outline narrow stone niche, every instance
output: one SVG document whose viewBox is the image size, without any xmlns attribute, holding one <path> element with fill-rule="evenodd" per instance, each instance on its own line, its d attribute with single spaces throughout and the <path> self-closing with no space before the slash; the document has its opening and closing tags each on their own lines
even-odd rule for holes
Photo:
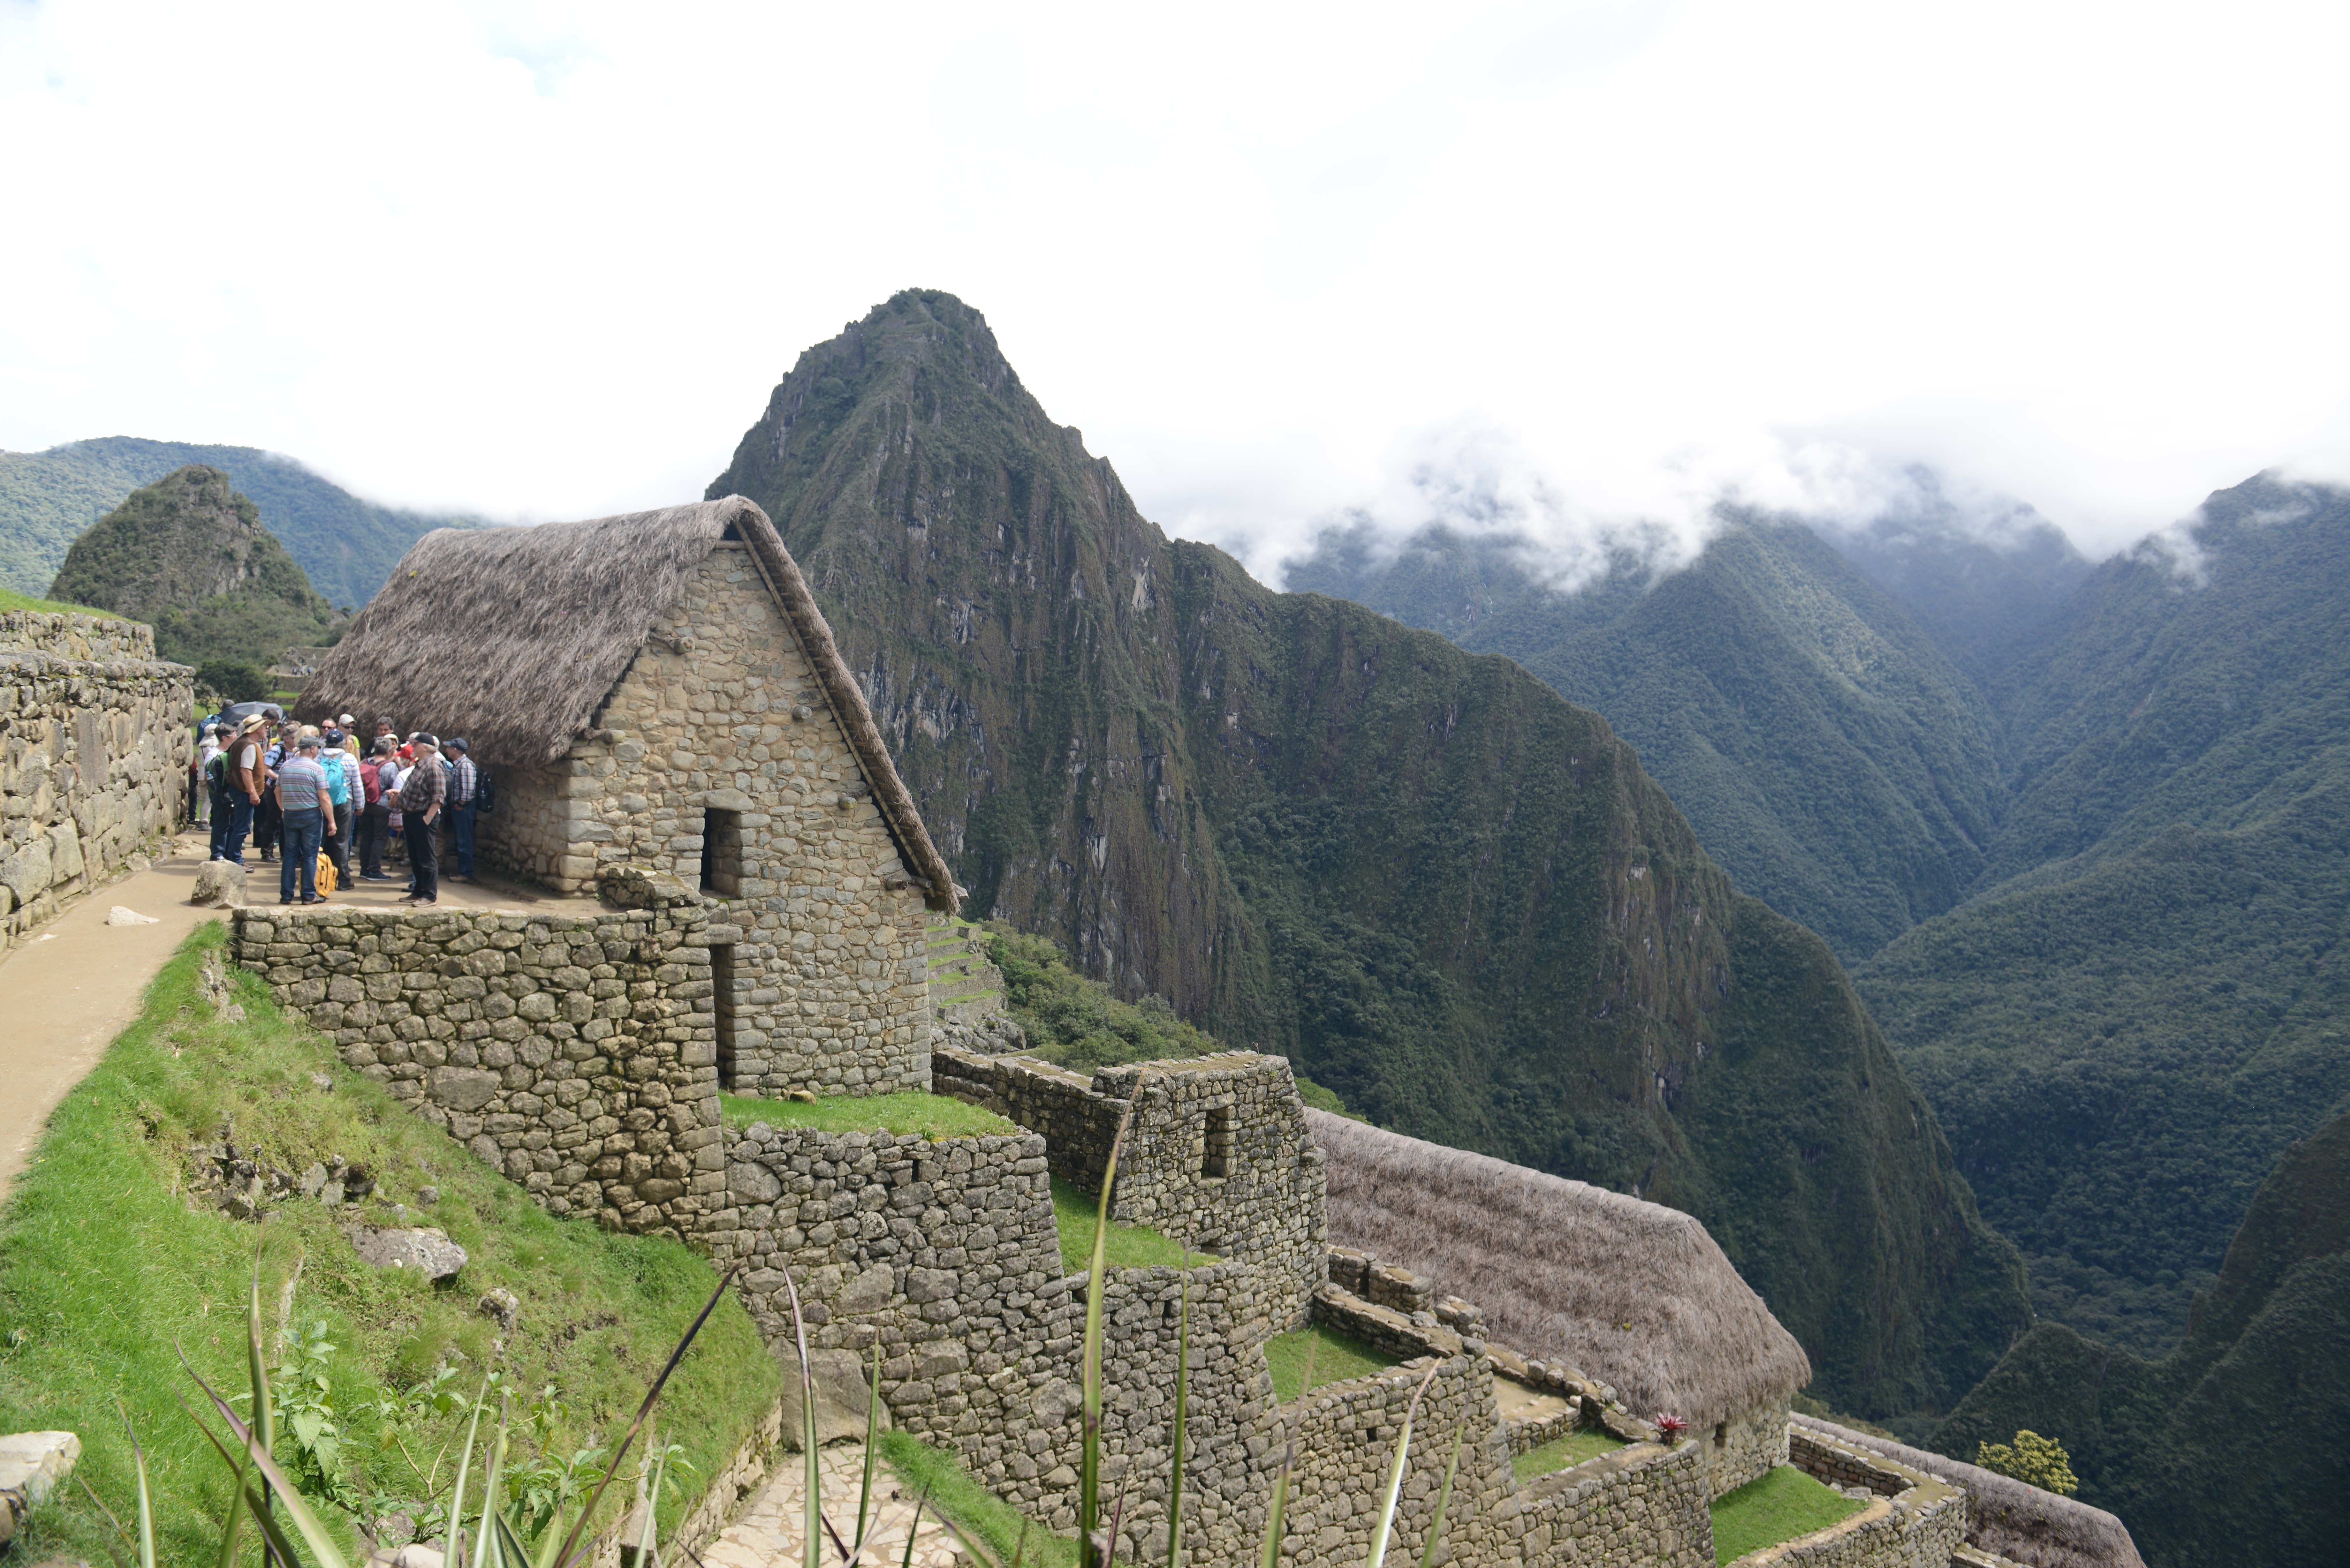
<svg viewBox="0 0 2350 1568">
<path fill-rule="evenodd" d="M 712 944 L 710 950 L 718 1080 L 721 1090 L 733 1090 L 737 1083 L 735 1056 L 736 1011 L 735 948 L 731 944 Z"/>
<path fill-rule="evenodd" d="M 734 810 L 710 808 L 704 814 L 700 884 L 702 892 L 727 898 L 740 897 L 743 854 L 741 814 Z"/>
<path fill-rule="evenodd" d="M 1233 1106 L 1211 1106 L 1207 1108 L 1201 1173 L 1204 1178 L 1223 1179 L 1229 1175 L 1232 1168 L 1235 1138 L 1235 1113 Z"/>
</svg>

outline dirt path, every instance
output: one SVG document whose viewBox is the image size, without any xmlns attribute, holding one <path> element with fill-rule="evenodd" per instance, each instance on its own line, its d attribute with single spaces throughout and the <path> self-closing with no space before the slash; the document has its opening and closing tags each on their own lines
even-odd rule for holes
<svg viewBox="0 0 2350 1568">
<path fill-rule="evenodd" d="M 0 960 L 0 1200 L 25 1168 L 52 1111 L 137 1014 L 146 988 L 188 933 L 203 921 L 223 918 L 223 910 L 192 909 L 187 901 L 206 850 L 203 836 L 182 835 L 167 859 L 95 890 Z M 440 907 L 531 908 L 542 901 L 512 888 L 443 883 Z M 402 883 L 359 884 L 335 901 L 359 908 L 400 908 Z M 248 892 L 255 907 L 275 907 L 278 867 L 247 854 Z M 156 918 L 156 924 L 109 927 L 106 918 L 115 905 Z"/>
</svg>

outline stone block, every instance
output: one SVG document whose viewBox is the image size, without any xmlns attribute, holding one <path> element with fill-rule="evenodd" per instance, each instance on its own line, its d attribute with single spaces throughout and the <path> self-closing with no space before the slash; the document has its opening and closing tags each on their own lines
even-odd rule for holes
<svg viewBox="0 0 2350 1568">
<path fill-rule="evenodd" d="M 190 901 L 192 905 L 202 908 L 243 909 L 246 901 L 246 870 L 244 866 L 225 861 L 210 861 L 199 868 Z M 248 929 L 245 940 L 253 940 L 252 933 Z"/>
<path fill-rule="evenodd" d="M 435 1101 L 454 1110 L 468 1112 L 479 1110 L 495 1098 L 502 1085 L 502 1080 L 497 1073 L 463 1067 L 442 1067 L 432 1071 L 428 1077 L 426 1093 Z"/>
</svg>

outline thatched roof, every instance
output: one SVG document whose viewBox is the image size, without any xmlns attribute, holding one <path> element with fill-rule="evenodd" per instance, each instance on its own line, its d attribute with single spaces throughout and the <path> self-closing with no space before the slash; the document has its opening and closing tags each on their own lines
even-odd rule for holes
<svg viewBox="0 0 2350 1568">
<path fill-rule="evenodd" d="M 478 761 L 538 765 L 556 760 L 587 732 L 660 615 L 681 598 L 697 566 L 730 531 L 746 544 L 804 648 L 912 876 L 930 883 L 931 907 L 953 909 L 953 884 L 805 581 L 765 514 L 747 498 L 732 498 L 579 522 L 481 530 L 438 529 L 419 539 L 305 688 L 296 712 L 308 722 L 346 711 L 365 720 L 390 711 L 403 723 L 467 738 Z"/>
<path fill-rule="evenodd" d="M 1644 1417 L 1668 1412 L 1705 1427 L 1792 1394 L 1811 1379 L 1804 1351 L 1740 1276 L 1699 1220 L 1684 1213 L 1482 1156 L 1445 1147 L 1309 1108 L 1309 1130 L 1327 1154 L 1328 1240 L 1409 1269 L 1480 1307 L 1493 1341 L 1531 1358 L 1561 1360 L 1616 1387 L 1626 1405 Z"/>
<path fill-rule="evenodd" d="M 1972 1465 L 1798 1413 L 1792 1418 L 1796 1425 L 1878 1454 L 1968 1491 L 1970 1499 L 1967 1541 L 1980 1548 L 2031 1568 L 2145 1568 L 2126 1525 L 2111 1513 Z"/>
</svg>

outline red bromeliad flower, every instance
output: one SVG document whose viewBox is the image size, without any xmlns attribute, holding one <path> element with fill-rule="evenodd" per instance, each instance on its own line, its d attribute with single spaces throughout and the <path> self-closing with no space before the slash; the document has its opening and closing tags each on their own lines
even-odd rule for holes
<svg viewBox="0 0 2350 1568">
<path fill-rule="evenodd" d="M 1661 1412 L 1655 1418 L 1654 1423 L 1659 1428 L 1663 1440 L 1669 1445 L 1688 1428 L 1688 1423 L 1676 1416 Z"/>
</svg>

